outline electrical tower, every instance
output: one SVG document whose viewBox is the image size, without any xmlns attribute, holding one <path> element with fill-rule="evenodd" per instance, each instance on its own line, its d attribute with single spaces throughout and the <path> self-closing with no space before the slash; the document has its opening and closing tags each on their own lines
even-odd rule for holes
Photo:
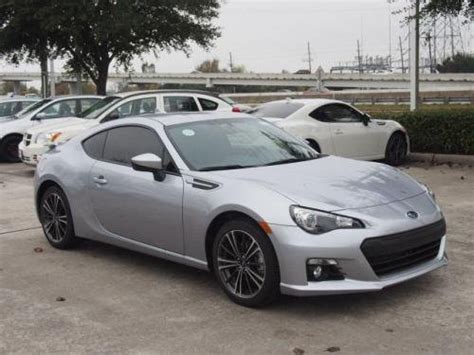
<svg viewBox="0 0 474 355">
<path fill-rule="evenodd" d="M 433 71 L 439 63 L 441 63 L 446 59 L 453 56 L 458 53 L 464 53 L 465 49 L 462 32 L 461 20 L 455 16 L 438 16 L 436 17 L 424 20 L 421 25 L 421 30 L 423 49 L 423 56 L 427 58 L 429 67 Z"/>
</svg>

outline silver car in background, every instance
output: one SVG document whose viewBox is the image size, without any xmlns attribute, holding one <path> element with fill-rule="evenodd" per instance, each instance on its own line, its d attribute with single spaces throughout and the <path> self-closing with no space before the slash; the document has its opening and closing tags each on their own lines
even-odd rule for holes
<svg viewBox="0 0 474 355">
<path fill-rule="evenodd" d="M 214 272 L 225 293 L 236 303 L 252 307 L 264 305 L 281 293 L 301 296 L 376 291 L 425 274 L 447 264 L 445 253 L 446 227 L 442 213 L 429 189 L 393 167 L 382 164 L 321 155 L 304 143 L 268 122 L 242 114 L 214 113 L 210 114 L 168 115 L 119 120 L 101 125 L 79 135 L 44 155 L 37 168 L 35 180 L 36 207 L 46 238 L 52 246 L 62 249 L 73 247 L 83 238 L 105 242 Z"/>
</svg>

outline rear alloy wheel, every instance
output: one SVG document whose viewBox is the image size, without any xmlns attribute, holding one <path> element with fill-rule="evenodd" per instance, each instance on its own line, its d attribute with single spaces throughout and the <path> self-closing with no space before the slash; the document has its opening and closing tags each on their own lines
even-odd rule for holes
<svg viewBox="0 0 474 355">
<path fill-rule="evenodd" d="M 75 237 L 71 214 L 68 202 L 65 195 L 62 190 L 55 186 L 54 186 L 47 189 L 45 193 L 41 197 L 39 209 L 40 219 L 44 233 L 49 243 L 54 247 L 60 249 L 68 249 L 73 247 L 80 241 Z"/>
<path fill-rule="evenodd" d="M 385 161 L 390 165 L 394 166 L 398 166 L 404 163 L 406 159 L 407 155 L 407 144 L 405 136 L 401 133 L 396 132 L 392 135 L 389 140 L 386 148 L 386 152 Z"/>
<path fill-rule="evenodd" d="M 1 142 L 0 147 L 0 152 L 6 161 L 12 163 L 19 162 L 21 161 L 19 156 L 18 147 L 22 139 L 22 137 L 18 135 L 11 135 L 13 136 L 8 136 L 4 138 Z"/>
<path fill-rule="evenodd" d="M 214 271 L 222 288 L 231 299 L 238 304 L 249 307 L 257 307 L 270 303 L 279 293 L 279 274 L 276 256 L 269 238 L 262 230 L 249 221 L 243 220 L 237 220 L 225 224 L 219 232 L 214 242 L 213 257 Z"/>
</svg>

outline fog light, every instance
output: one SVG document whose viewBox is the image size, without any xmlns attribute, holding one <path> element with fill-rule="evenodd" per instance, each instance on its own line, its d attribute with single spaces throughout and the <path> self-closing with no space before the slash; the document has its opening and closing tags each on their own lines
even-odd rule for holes
<svg viewBox="0 0 474 355">
<path fill-rule="evenodd" d="M 345 279 L 340 269 L 336 260 L 332 259 L 323 259 L 315 258 L 313 259 L 309 259 L 306 266 L 307 276 L 308 281 L 322 281 L 341 280 Z"/>
<path fill-rule="evenodd" d="M 315 279 L 319 279 L 322 275 L 323 271 L 323 268 L 320 266 L 316 266 L 313 271 L 313 275 Z"/>
</svg>

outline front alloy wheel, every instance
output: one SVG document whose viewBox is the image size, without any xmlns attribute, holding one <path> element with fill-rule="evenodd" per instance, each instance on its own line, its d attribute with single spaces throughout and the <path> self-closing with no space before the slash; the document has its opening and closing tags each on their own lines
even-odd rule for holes
<svg viewBox="0 0 474 355">
<path fill-rule="evenodd" d="M 268 236 L 250 221 L 240 220 L 227 223 L 220 230 L 214 244 L 214 271 L 222 287 L 228 296 L 236 303 L 250 307 L 257 307 L 270 302 L 278 293 L 279 277 L 277 261 L 274 251 Z"/>
</svg>

